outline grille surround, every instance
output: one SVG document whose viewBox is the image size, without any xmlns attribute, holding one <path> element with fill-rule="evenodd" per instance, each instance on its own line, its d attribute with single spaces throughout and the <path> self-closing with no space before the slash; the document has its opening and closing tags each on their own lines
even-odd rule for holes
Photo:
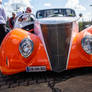
<svg viewBox="0 0 92 92">
<path fill-rule="evenodd" d="M 64 23 L 54 24 L 41 24 L 41 27 L 42 33 L 46 47 L 47 51 L 50 61 L 52 68 L 53 71 L 60 72 L 67 69 L 66 68 L 66 67 L 68 56 L 70 45 L 72 33 L 72 22 L 68 23 Z"/>
</svg>

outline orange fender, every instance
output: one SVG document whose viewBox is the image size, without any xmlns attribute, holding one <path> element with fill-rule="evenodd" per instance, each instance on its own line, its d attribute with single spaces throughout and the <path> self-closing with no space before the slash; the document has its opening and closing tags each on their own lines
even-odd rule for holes
<svg viewBox="0 0 92 92">
<path fill-rule="evenodd" d="M 3 41 L 1 45 L 0 52 L 0 68 L 1 72 L 5 73 L 3 74 L 8 74 L 8 75 L 16 73 L 25 71 L 27 66 L 46 66 L 47 71 L 48 70 L 51 70 L 50 64 L 43 45 L 39 38 L 38 36 L 37 38 L 37 36 L 26 31 L 21 29 L 15 29 L 13 30 L 7 34 Z M 24 58 L 21 54 L 19 50 L 19 48 L 20 42 L 25 38 L 29 38 L 33 41 L 34 45 L 34 48 L 32 53 L 28 58 Z"/>
<path fill-rule="evenodd" d="M 79 33 L 77 33 L 75 37 L 73 39 L 72 45 L 71 49 L 68 63 L 67 68 L 68 69 L 78 68 L 83 67 L 92 67 L 92 55 L 91 54 L 87 54 L 83 49 L 82 46 L 81 41 L 85 36 L 85 35 L 89 34 L 92 35 L 92 26 L 84 30 Z"/>
</svg>

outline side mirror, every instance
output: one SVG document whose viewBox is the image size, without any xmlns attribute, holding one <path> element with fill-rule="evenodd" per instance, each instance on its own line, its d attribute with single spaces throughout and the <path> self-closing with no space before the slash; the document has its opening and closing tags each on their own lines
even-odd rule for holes
<svg viewBox="0 0 92 92">
<path fill-rule="evenodd" d="M 83 16 L 81 12 L 79 15 L 79 17 L 82 17 Z"/>
<path fill-rule="evenodd" d="M 76 21 L 77 21 L 83 16 L 81 12 L 79 15 L 79 16 Z"/>
</svg>

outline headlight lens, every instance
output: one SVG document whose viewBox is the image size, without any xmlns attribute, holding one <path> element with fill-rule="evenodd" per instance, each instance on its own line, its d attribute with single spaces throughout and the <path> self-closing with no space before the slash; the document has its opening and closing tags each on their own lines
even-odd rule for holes
<svg viewBox="0 0 92 92">
<path fill-rule="evenodd" d="M 22 40 L 19 47 L 19 50 L 22 56 L 24 56 L 26 58 L 30 56 L 33 50 L 33 41 L 28 38 L 26 38 Z"/>
<path fill-rule="evenodd" d="M 92 54 L 92 36 L 88 35 L 86 35 L 82 40 L 82 46 L 85 52 L 89 54 Z"/>
</svg>

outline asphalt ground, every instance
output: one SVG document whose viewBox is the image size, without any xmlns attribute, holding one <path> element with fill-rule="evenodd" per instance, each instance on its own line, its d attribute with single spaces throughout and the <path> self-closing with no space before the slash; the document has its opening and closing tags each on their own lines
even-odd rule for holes
<svg viewBox="0 0 92 92">
<path fill-rule="evenodd" d="M 78 69 L 67 71 L 65 71 L 61 73 L 48 72 L 36 73 L 22 73 L 11 76 L 7 76 L 0 74 L 0 92 L 92 92 L 92 68 L 80 68 L 82 69 Z"/>
</svg>

